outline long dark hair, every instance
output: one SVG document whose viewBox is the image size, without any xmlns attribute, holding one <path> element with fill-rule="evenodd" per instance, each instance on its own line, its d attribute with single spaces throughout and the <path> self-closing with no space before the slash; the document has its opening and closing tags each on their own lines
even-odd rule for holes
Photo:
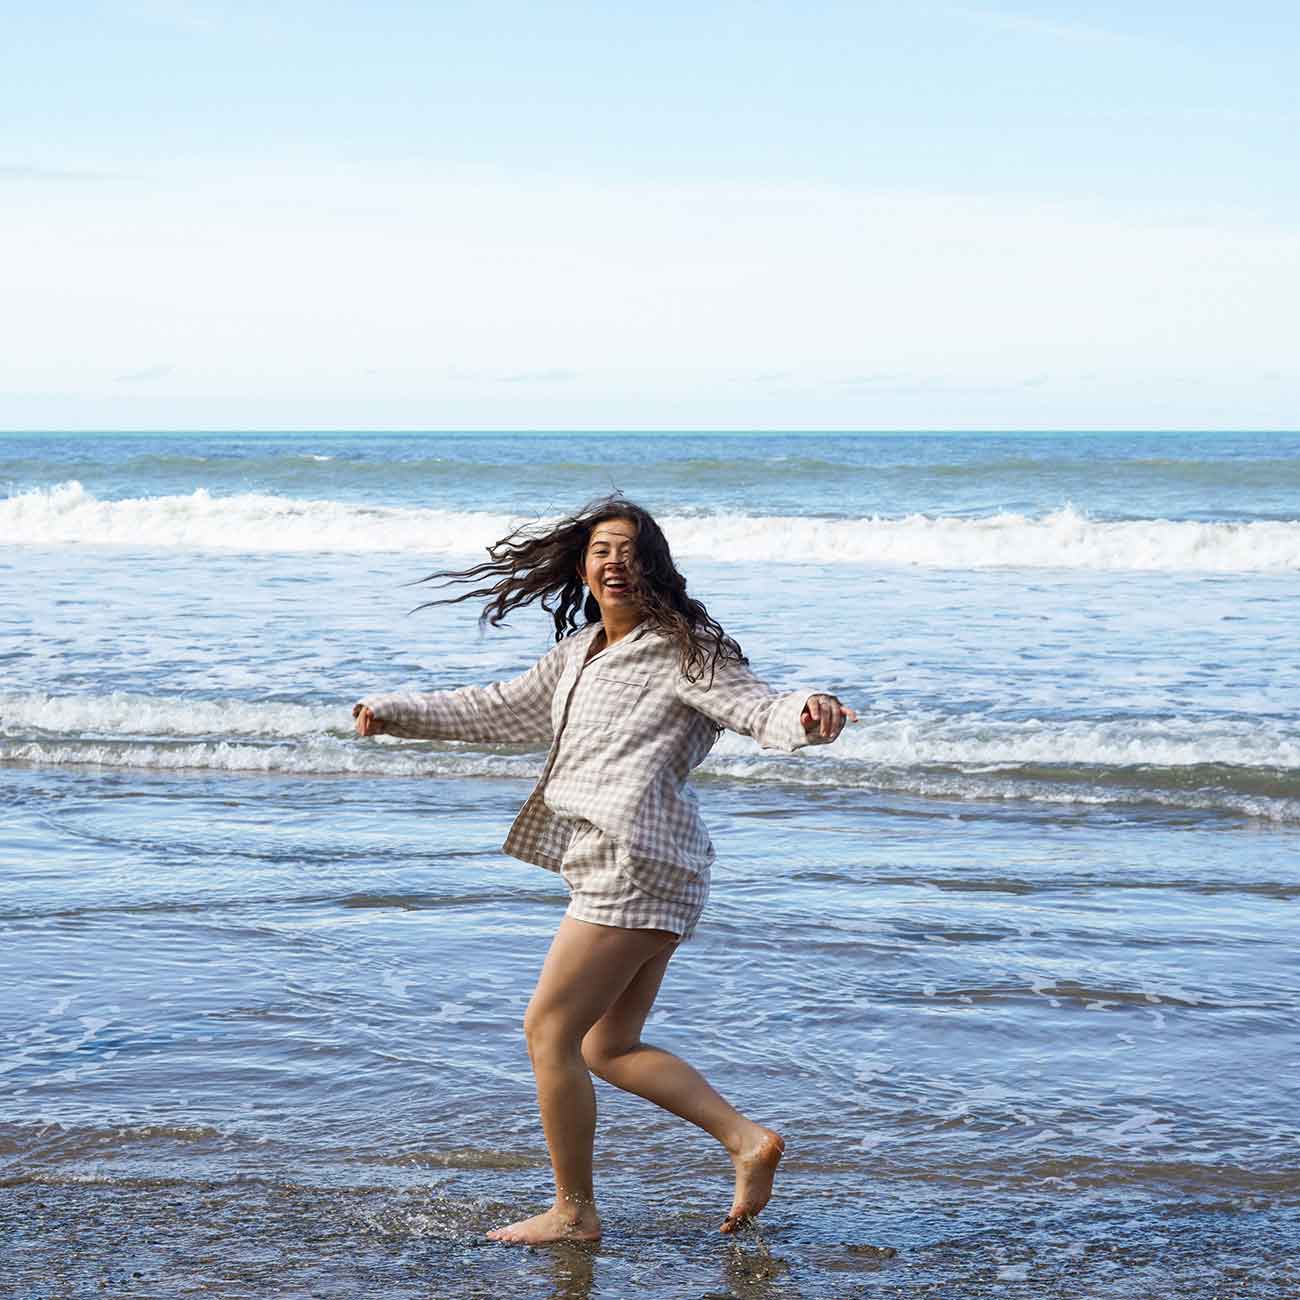
<svg viewBox="0 0 1300 1300">
<path fill-rule="evenodd" d="M 739 645 L 710 615 L 702 603 L 686 595 L 686 582 L 674 564 L 666 537 L 649 512 L 618 494 L 590 502 L 578 512 L 549 527 L 542 524 L 523 525 L 488 547 L 488 560 L 461 571 L 438 571 L 419 581 L 449 586 L 468 582 L 481 584 L 460 594 L 426 602 L 416 608 L 487 598 L 479 623 L 500 626 L 511 611 L 537 601 L 552 615 L 556 642 L 600 620 L 600 609 L 593 596 L 585 592 L 580 572 L 589 537 L 598 523 L 625 519 L 637 525 L 635 557 L 628 574 L 645 620 L 676 645 L 683 674 L 691 681 L 713 676 L 719 664 L 730 660 L 747 663 Z"/>
</svg>

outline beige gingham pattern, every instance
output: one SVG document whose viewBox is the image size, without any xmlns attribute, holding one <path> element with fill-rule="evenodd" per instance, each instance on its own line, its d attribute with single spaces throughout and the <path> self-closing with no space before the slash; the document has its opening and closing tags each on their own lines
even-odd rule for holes
<svg viewBox="0 0 1300 1300">
<path fill-rule="evenodd" d="M 709 894 L 709 874 L 707 870 L 671 899 L 644 892 L 628 874 L 616 844 L 590 822 L 576 822 L 559 871 L 571 893 L 567 913 L 574 918 L 591 923 L 631 929 L 648 929 L 674 932 L 682 942 L 691 938 Z"/>
<path fill-rule="evenodd" d="M 575 821 L 590 822 L 616 845 L 621 867 L 639 889 L 656 898 L 682 900 L 705 888 L 715 854 L 686 778 L 714 746 L 717 725 L 752 737 L 764 748 L 789 752 L 825 739 L 805 732 L 799 717 L 813 690 L 777 692 L 736 661 L 721 664 L 712 680 L 688 681 L 680 669 L 676 647 L 645 623 L 587 660 L 587 654 L 602 627 L 596 623 L 561 641 L 532 668 L 510 681 L 429 694 L 386 694 L 362 700 L 394 736 L 506 743 L 550 741 L 542 774 L 507 835 L 503 850 L 515 857 L 559 872 Z"/>
</svg>

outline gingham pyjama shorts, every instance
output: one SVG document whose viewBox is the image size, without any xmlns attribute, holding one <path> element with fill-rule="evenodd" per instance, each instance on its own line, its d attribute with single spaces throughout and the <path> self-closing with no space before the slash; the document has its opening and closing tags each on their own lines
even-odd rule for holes
<svg viewBox="0 0 1300 1300">
<path fill-rule="evenodd" d="M 571 891 L 567 914 L 585 922 L 622 928 L 663 930 L 677 934 L 682 941 L 691 938 L 709 895 L 708 873 L 678 888 L 667 888 L 658 883 L 654 894 L 639 886 L 621 860 L 616 843 L 590 822 L 578 821 L 575 826 L 559 871 Z"/>
</svg>

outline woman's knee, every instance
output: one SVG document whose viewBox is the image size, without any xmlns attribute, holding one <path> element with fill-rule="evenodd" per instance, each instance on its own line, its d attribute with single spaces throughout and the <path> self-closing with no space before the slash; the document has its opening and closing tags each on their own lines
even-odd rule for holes
<svg viewBox="0 0 1300 1300">
<path fill-rule="evenodd" d="M 530 1003 L 523 1018 L 523 1030 L 530 1052 L 544 1041 L 549 1035 L 548 1024 L 552 1018 Z"/>
<path fill-rule="evenodd" d="M 592 1034 L 588 1034 L 581 1042 L 581 1052 L 584 1062 L 590 1071 L 603 1079 L 605 1072 L 605 1066 L 608 1058 L 601 1044 L 593 1040 Z"/>
<path fill-rule="evenodd" d="M 611 1068 L 616 1061 L 634 1046 L 602 1032 L 598 1026 L 587 1033 L 582 1040 L 581 1047 L 582 1057 L 589 1070 L 601 1078 L 607 1078 Z"/>
<path fill-rule="evenodd" d="M 523 1029 L 531 1059 L 575 1055 L 579 1052 L 581 1034 L 568 1025 L 562 1016 L 530 1005 L 524 1016 Z"/>
</svg>

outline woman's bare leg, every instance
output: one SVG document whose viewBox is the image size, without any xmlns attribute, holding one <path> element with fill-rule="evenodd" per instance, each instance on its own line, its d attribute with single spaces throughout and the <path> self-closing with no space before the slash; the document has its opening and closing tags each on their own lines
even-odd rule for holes
<svg viewBox="0 0 1300 1300">
<path fill-rule="evenodd" d="M 785 1147 L 780 1135 L 749 1120 L 728 1103 L 697 1070 L 673 1054 L 642 1041 L 640 1036 L 676 944 L 649 959 L 582 1040 L 582 1055 L 593 1072 L 622 1089 L 645 1098 L 707 1131 L 729 1151 L 735 1168 L 735 1188 L 732 1207 L 721 1225 L 721 1232 L 732 1232 L 745 1220 L 762 1210 L 770 1198 L 774 1173 Z"/>
<path fill-rule="evenodd" d="M 626 929 L 596 925 L 565 916 L 551 946 L 525 1017 L 525 1031 L 536 1080 L 542 1120 L 556 1181 L 556 1199 L 552 1208 L 539 1216 L 489 1232 L 490 1239 L 531 1245 L 558 1240 L 594 1240 L 601 1234 L 592 1185 L 592 1147 L 595 1125 L 595 1100 L 589 1072 L 580 1048 L 584 1037 L 637 976 L 638 972 L 677 940 L 670 932 Z"/>
</svg>

